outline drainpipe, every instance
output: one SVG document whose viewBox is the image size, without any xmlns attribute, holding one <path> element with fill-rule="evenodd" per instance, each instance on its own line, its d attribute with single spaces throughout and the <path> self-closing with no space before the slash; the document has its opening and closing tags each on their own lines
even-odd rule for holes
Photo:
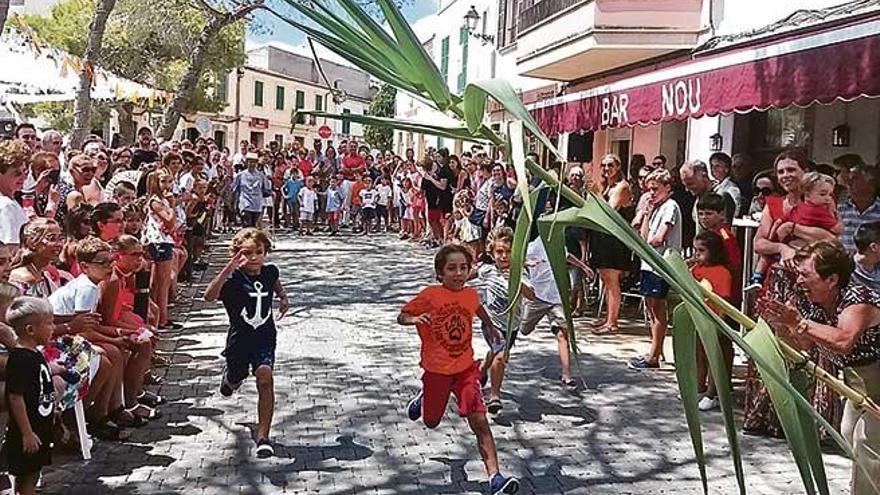
<svg viewBox="0 0 880 495">
<path fill-rule="evenodd" d="M 241 85 L 244 72 L 243 68 L 236 68 L 236 85 L 234 111 L 235 118 L 234 139 L 234 146 L 230 146 L 230 149 L 237 149 L 241 140 L 240 135 L 241 116 L 240 112 L 241 94 Z"/>
</svg>

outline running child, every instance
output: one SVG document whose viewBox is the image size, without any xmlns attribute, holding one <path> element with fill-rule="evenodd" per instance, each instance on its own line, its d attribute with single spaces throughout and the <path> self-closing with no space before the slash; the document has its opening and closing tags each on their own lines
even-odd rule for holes
<svg viewBox="0 0 880 495">
<path fill-rule="evenodd" d="M 435 273 L 441 284 L 428 286 L 404 306 L 397 319 L 400 325 L 416 326 L 421 340 L 421 366 L 424 370 L 422 391 L 407 405 L 407 415 L 413 422 L 424 416 L 424 424 L 430 429 L 438 426 L 446 409 L 450 393 L 456 396 L 459 415 L 466 418 L 475 435 L 489 478 L 491 494 L 513 494 L 519 489 L 519 480 L 502 476 L 499 470 L 495 442 L 488 422 L 480 384 L 480 369 L 473 356 L 471 324 L 474 316 L 478 316 L 486 327 L 491 341 L 498 342 L 500 334 L 480 301 L 477 291 L 465 285 L 473 267 L 473 256 L 469 249 L 460 245 L 446 245 L 439 250 L 434 260 Z"/>
<path fill-rule="evenodd" d="M 38 347 L 49 343 L 54 330 L 52 305 L 45 299 L 32 297 L 20 297 L 14 301 L 7 312 L 7 322 L 14 330 L 17 337 L 17 346 L 9 350 L 6 372 L 6 389 L 5 398 L 10 415 L 3 450 L 7 453 L 8 471 L 14 476 L 15 493 L 23 495 L 35 494 L 42 467 L 51 464 L 51 456 L 55 402 L 55 392 L 49 367 Z"/>
<path fill-rule="evenodd" d="M 500 227 L 492 230 L 488 235 L 486 253 L 490 261 L 480 264 L 476 272 L 475 286 L 479 291 L 482 303 L 496 328 L 501 329 L 502 335 L 498 341 L 493 342 L 489 334 L 489 327 L 482 325 L 483 336 L 490 348 L 481 366 L 481 375 L 489 377 L 490 391 L 487 409 L 490 414 L 497 414 L 502 410 L 501 387 L 506 366 L 503 350 L 506 344 L 503 336 L 508 323 L 509 311 L 513 311 L 514 319 L 511 346 L 516 337 L 521 319 L 521 304 L 511 310 L 508 289 L 508 281 L 510 265 L 511 246 L 514 238 L 514 231 L 508 227 Z M 534 300 L 534 293 L 531 287 L 524 282 L 521 285 L 521 295 L 528 300 Z"/>
<path fill-rule="evenodd" d="M 720 235 L 710 230 L 705 230 L 695 236 L 694 243 L 694 258 L 696 262 L 691 269 L 692 276 L 698 281 L 706 281 L 710 283 L 714 293 L 730 302 L 733 294 L 734 280 L 733 275 L 727 267 L 730 263 L 724 241 Z M 708 362 L 702 343 L 698 341 L 697 348 L 697 382 L 698 390 L 704 394 L 698 404 L 698 408 L 702 411 L 709 411 L 718 408 L 717 390 L 714 379 L 709 373 Z M 732 341 L 724 335 L 719 334 L 719 339 L 729 379 L 732 370 L 734 353 Z"/>
<path fill-rule="evenodd" d="M 207 302 L 221 299 L 228 316 L 230 325 L 224 352 L 226 364 L 219 391 L 226 397 L 231 396 L 248 375 L 248 369 L 256 377 L 258 396 L 257 413 L 256 456 L 264 459 L 275 454 L 269 435 L 274 409 L 274 392 L 273 371 L 276 343 L 276 329 L 272 309 L 273 292 L 279 298 L 278 318 L 282 318 L 289 308 L 287 296 L 279 277 L 279 269 L 274 265 L 264 263 L 271 247 L 271 243 L 266 233 L 256 228 L 244 228 L 236 234 L 232 242 L 232 257 L 223 269 L 209 284 L 203 296 Z"/>
</svg>

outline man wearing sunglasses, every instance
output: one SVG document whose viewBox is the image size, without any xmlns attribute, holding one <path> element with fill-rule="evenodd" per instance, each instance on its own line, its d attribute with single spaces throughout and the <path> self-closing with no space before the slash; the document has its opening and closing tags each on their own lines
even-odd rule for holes
<svg viewBox="0 0 880 495">
<path fill-rule="evenodd" d="M 93 182 L 97 168 L 92 158 L 84 154 L 80 154 L 73 157 L 70 161 L 67 174 L 63 174 L 58 184 L 59 200 L 56 211 L 56 220 L 62 223 L 68 211 L 74 207 L 80 200 L 85 199 L 83 188 Z"/>
</svg>

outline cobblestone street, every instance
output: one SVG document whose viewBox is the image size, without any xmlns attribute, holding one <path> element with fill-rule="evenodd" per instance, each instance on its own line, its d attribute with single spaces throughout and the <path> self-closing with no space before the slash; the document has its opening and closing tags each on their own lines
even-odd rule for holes
<svg viewBox="0 0 880 495">
<path fill-rule="evenodd" d="M 419 387 L 418 342 L 415 328 L 398 326 L 394 319 L 402 303 L 431 281 L 430 252 L 386 236 L 299 239 L 283 235 L 269 259 L 279 266 L 291 299 L 291 311 L 280 323 L 275 377 L 276 403 L 273 438 L 277 445 L 275 458 L 260 461 L 253 456 L 256 403 L 255 382 L 250 378 L 235 396 L 224 398 L 218 393 L 226 326 L 221 304 L 207 304 L 197 298 L 177 318 L 187 315 L 187 325 L 179 337 L 165 343 L 174 364 L 159 371 L 166 381 L 159 391 L 168 399 L 162 418 L 134 432 L 128 443 L 97 442 L 90 462 L 74 460 L 46 469 L 42 486 L 47 493 L 81 494 L 118 493 L 134 494 L 383 493 L 486 493 L 485 474 L 472 433 L 450 408 L 441 426 L 432 431 L 403 417 L 403 407 Z M 561 388 L 555 341 L 546 328 L 518 341 L 507 376 L 504 415 L 493 426 L 503 470 L 522 479 L 522 493 L 702 493 L 672 369 L 643 373 L 626 370 L 625 360 L 644 348 L 647 337 L 639 332 L 600 338 L 580 332 L 582 391 L 572 394 Z M 782 440 L 741 436 L 747 485 L 751 494 L 803 494 L 797 470 Z M 737 490 L 719 412 L 705 414 L 704 433 L 711 493 L 734 494 Z M 831 453 L 825 457 L 833 494 L 847 493 L 849 461 Z M 226 242 L 213 244 L 213 260 L 204 281 L 190 290 L 199 296 L 207 281 L 225 261 Z M 478 355 L 486 349 L 477 332 L 474 342 Z"/>
</svg>

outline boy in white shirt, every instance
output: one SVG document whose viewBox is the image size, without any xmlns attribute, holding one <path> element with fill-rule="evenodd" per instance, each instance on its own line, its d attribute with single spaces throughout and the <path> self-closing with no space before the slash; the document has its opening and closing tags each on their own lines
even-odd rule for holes
<svg viewBox="0 0 880 495">
<path fill-rule="evenodd" d="M 381 223 L 384 221 L 385 231 L 388 232 L 390 227 L 389 216 L 389 207 L 393 194 L 393 190 L 387 177 L 381 176 L 379 185 L 375 188 L 378 195 L 377 200 L 376 213 L 377 221 L 376 226 L 378 231 Z"/>
<path fill-rule="evenodd" d="M 363 223 L 363 236 L 372 233 L 373 223 L 377 215 L 377 206 L 379 194 L 374 185 L 372 178 L 367 175 L 364 179 L 365 187 L 359 193 L 361 200 L 361 216 Z"/>
<path fill-rule="evenodd" d="M 312 231 L 315 211 L 317 206 L 318 197 L 315 188 L 315 182 L 313 177 L 306 178 L 306 186 L 299 191 L 298 195 L 300 214 L 300 235 L 313 235 Z"/>
</svg>

